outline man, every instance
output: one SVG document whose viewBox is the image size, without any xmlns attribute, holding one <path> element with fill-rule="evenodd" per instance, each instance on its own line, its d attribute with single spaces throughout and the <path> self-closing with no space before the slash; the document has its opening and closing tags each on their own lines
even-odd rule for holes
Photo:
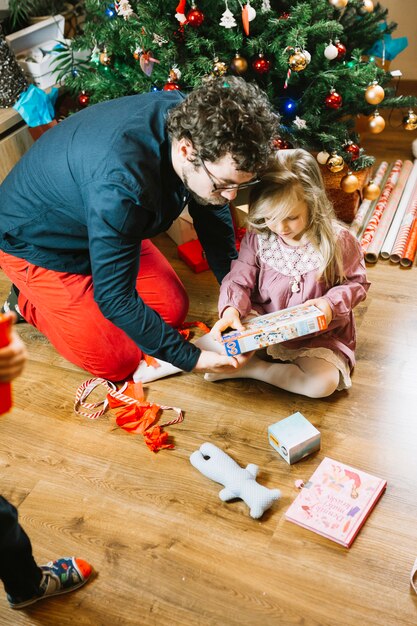
<svg viewBox="0 0 417 626">
<path fill-rule="evenodd" d="M 92 566 L 84 560 L 74 557 L 62 557 L 43 566 L 39 567 L 33 558 L 30 540 L 19 523 L 16 508 L 0 495 L 0 579 L 3 583 L 10 606 L 15 609 L 20 609 L 28 606 L 42 599 L 72 591 L 80 587 L 86 583 L 92 574 Z M 18 334 L 12 331 L 11 341 L 9 345 L 0 349 L 0 382 L 10 382 L 22 372 L 26 359 L 26 349 Z"/>
<path fill-rule="evenodd" d="M 211 79 L 187 97 L 177 91 L 136 95 L 94 105 L 70 117 L 43 135 L 7 177 L 0 189 L 0 265 L 14 285 L 19 309 L 25 320 L 37 327 L 66 358 L 94 375 L 117 381 L 132 375 L 145 352 L 186 371 L 226 372 L 240 366 L 246 357 L 227 357 L 186 343 L 175 329 L 184 321 L 188 310 L 188 299 L 183 286 L 171 266 L 148 239 L 166 230 L 187 204 L 209 263 L 219 282 L 229 270 L 231 260 L 236 256 L 233 227 L 228 202 L 236 197 L 238 189 L 253 184 L 269 159 L 272 138 L 276 135 L 277 122 L 266 97 L 256 86 L 235 77 Z"/>
</svg>

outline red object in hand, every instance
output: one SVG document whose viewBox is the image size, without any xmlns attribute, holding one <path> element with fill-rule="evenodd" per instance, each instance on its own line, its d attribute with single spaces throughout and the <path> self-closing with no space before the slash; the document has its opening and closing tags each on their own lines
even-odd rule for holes
<svg viewBox="0 0 417 626">
<path fill-rule="evenodd" d="M 199 240 L 195 239 L 183 244 L 178 247 L 178 255 L 196 274 L 209 269 L 209 266 L 204 253 L 203 249 Z"/>
<path fill-rule="evenodd" d="M 9 411 L 12 405 L 11 388 L 11 383 L 6 383 L 0 382 L 0 415 Z M 12 322 L 10 317 L 0 314 L 0 348 L 7 346 L 10 342 L 10 331 Z"/>
</svg>

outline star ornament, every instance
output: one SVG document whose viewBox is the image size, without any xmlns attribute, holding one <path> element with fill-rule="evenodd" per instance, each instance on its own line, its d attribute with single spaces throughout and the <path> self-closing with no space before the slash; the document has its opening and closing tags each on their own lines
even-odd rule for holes
<svg viewBox="0 0 417 626">
<path fill-rule="evenodd" d="M 307 127 L 307 123 L 306 120 L 303 119 L 297 116 L 296 116 L 293 122 L 294 125 L 299 129 L 304 129 Z"/>
</svg>

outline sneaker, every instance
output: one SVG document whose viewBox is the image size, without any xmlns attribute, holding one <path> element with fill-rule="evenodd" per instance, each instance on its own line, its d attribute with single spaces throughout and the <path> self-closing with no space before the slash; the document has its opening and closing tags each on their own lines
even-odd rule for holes
<svg viewBox="0 0 417 626">
<path fill-rule="evenodd" d="M 91 565 L 87 562 L 81 559 L 73 557 L 63 557 L 40 567 L 43 573 L 38 593 L 29 599 L 24 599 L 7 595 L 8 600 L 11 608 L 16 609 L 20 609 L 28 606 L 40 600 L 73 591 L 84 585 L 90 578 L 93 570 Z"/>
<path fill-rule="evenodd" d="M 12 284 L 10 292 L 5 301 L 1 309 L 0 313 L 5 313 L 14 312 L 17 318 L 15 323 L 22 323 L 26 322 L 20 311 L 18 304 L 18 297 L 20 292 L 16 286 Z"/>
</svg>

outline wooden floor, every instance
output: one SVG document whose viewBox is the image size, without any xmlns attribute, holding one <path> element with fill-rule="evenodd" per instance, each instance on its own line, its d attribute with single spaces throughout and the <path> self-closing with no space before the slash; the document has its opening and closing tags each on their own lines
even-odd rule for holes
<svg viewBox="0 0 417 626">
<path fill-rule="evenodd" d="M 42 602 L 23 612 L 12 612 L 0 593 L 0 626 L 34 625 L 151 626 L 296 626 L 411 626 L 417 624 L 417 597 L 409 589 L 409 573 L 417 553 L 417 269 L 404 270 L 381 262 L 368 270 L 372 286 L 367 300 L 357 308 L 358 335 L 357 362 L 352 389 L 323 400 L 312 400 L 252 381 L 205 382 L 200 374 L 183 374 L 147 385 L 148 398 L 157 403 L 180 406 L 185 412 L 185 422 L 167 429 L 175 440 L 175 450 L 150 453 L 141 440 L 115 427 L 109 415 L 94 422 L 73 413 L 74 393 L 88 375 L 62 359 L 39 333 L 25 324 L 17 327 L 29 348 L 30 359 L 24 375 L 14 384 L 15 402 L 13 412 L 0 418 L 0 491 L 18 507 L 21 521 L 32 540 L 35 557 L 40 564 L 58 556 L 76 554 L 92 562 L 97 572 L 96 578 L 84 588 L 72 594 Z M 388 489 L 349 550 L 284 520 L 284 513 L 297 494 L 293 481 L 308 478 L 325 455 L 388 479 Z M 221 488 L 191 467 L 188 456 L 205 441 L 214 442 L 241 464 L 258 463 L 262 485 L 281 488 L 282 497 L 260 521 L 251 519 L 243 502 L 222 503 L 217 495 Z M 289 467 L 267 443 L 267 426 L 299 410 L 322 432 L 322 451 Z M 164 235 L 156 239 L 186 285 L 191 298 L 190 319 L 215 322 L 217 285 L 209 272 L 194 276 L 176 257 L 175 245 Z M 372 151 L 379 158 L 410 158 L 413 133 L 389 130 L 371 139 Z M 0 273 L 0 299 L 8 292 L 8 280 Z"/>
</svg>

